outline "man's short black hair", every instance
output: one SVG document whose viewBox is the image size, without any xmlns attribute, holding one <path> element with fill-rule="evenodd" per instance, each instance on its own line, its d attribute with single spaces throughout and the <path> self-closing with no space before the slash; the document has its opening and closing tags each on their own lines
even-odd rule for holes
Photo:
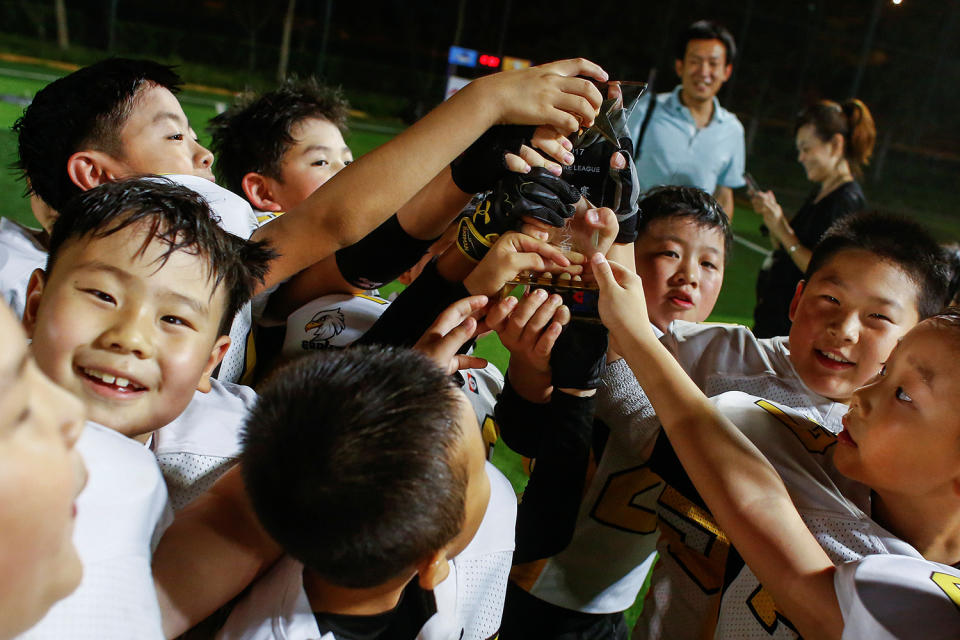
<svg viewBox="0 0 960 640">
<path fill-rule="evenodd" d="M 676 60 L 683 60 L 686 54 L 687 46 L 691 40 L 720 40 L 725 50 L 725 64 L 730 65 L 734 64 L 737 53 L 735 41 L 731 33 L 722 25 L 717 22 L 709 20 L 700 20 L 692 24 L 681 33 L 676 44 L 675 54 Z"/>
<path fill-rule="evenodd" d="M 312 77 L 305 80 L 287 79 L 276 89 L 256 97 L 251 96 L 232 105 L 229 109 L 210 120 L 207 127 L 212 136 L 211 148 L 216 158 L 214 170 L 221 183 L 235 193 L 243 194 L 242 179 L 247 174 L 253 172 L 281 181 L 281 159 L 295 141 L 291 134 L 292 128 L 305 119 L 312 118 L 327 120 L 340 129 L 345 130 L 349 108 L 341 88 L 325 86 Z"/>
<path fill-rule="evenodd" d="M 236 313 L 250 298 L 258 282 L 262 282 L 270 260 L 276 255 L 262 242 L 252 242 L 230 234 L 219 226 L 206 201 L 194 191 L 161 178 L 131 178 L 104 184 L 79 194 L 67 202 L 52 228 L 46 270 L 48 276 L 55 267 L 59 252 L 69 242 L 87 237 L 102 238 L 134 225 L 145 225 L 147 230 L 141 252 L 151 243 L 159 241 L 168 246 L 158 266 L 159 269 L 174 252 L 181 251 L 204 257 L 207 265 L 207 278 L 214 282 L 213 290 L 222 285 L 226 288 L 227 300 L 219 329 L 220 335 L 227 335 Z"/>
<path fill-rule="evenodd" d="M 708 230 L 716 229 L 720 231 L 724 240 L 724 263 L 728 263 L 732 250 L 733 235 L 728 217 L 713 196 L 699 188 L 688 186 L 670 186 L 655 187 L 644 193 L 638 203 L 638 235 L 642 236 L 646 231 L 650 223 L 657 219 L 677 217 L 688 218 L 697 225 Z"/>
<path fill-rule="evenodd" d="M 130 113 L 133 102 L 141 89 L 147 86 L 162 86 L 175 93 L 183 82 L 171 67 L 147 60 L 111 58 L 80 69 L 47 85 L 35 95 L 32 102 L 12 127 L 18 133 L 19 168 L 29 184 L 29 190 L 58 212 L 69 198 L 81 190 L 67 175 L 67 161 L 72 154 L 85 148 L 100 150 L 119 157 L 121 152 L 120 132 Z"/>
<path fill-rule="evenodd" d="M 843 218 L 831 226 L 813 250 L 804 278 L 808 283 L 813 275 L 839 253 L 851 250 L 860 250 L 872 253 L 879 259 L 890 263 L 902 270 L 917 287 L 917 309 L 920 320 L 933 316 L 948 302 L 948 289 L 951 273 L 950 265 L 945 252 L 923 225 L 905 218 L 871 212 L 864 212 Z"/>
<path fill-rule="evenodd" d="M 369 588 L 393 579 L 447 545 L 461 530 L 465 516 L 467 468 L 459 447 L 463 434 L 457 393 L 449 376 L 424 356 L 412 350 L 365 346 L 342 351 L 329 351 L 300 359 L 273 374 L 247 421 L 240 458 L 245 486 L 262 525 L 292 556 L 330 583 L 351 588 Z"/>
</svg>

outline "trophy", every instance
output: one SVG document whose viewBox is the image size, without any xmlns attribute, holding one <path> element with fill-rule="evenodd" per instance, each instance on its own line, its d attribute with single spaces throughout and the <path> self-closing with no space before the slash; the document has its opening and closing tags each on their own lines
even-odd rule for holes
<svg viewBox="0 0 960 640">
<path fill-rule="evenodd" d="M 622 228 L 616 242 L 632 242 L 635 237 L 638 189 L 632 158 L 634 143 L 627 126 L 628 118 L 648 85 L 642 82 L 611 81 L 597 84 L 607 94 L 593 125 L 570 136 L 573 147 L 574 163 L 564 169 L 561 177 L 578 191 L 594 207 L 609 207 L 616 213 Z M 599 293 L 595 281 L 568 274 L 534 273 L 528 272 L 521 274 L 507 285 L 507 291 L 518 285 L 540 288 L 559 295 L 570 310 L 572 319 L 588 322 L 600 322 L 597 307 Z M 581 230 L 583 219 L 575 216 L 566 220 L 562 226 L 552 228 L 548 241 L 563 251 L 589 255 L 597 249 L 597 233 Z M 611 169 L 610 164 L 612 155 L 620 151 L 625 152 L 627 165 L 625 169 Z"/>
</svg>

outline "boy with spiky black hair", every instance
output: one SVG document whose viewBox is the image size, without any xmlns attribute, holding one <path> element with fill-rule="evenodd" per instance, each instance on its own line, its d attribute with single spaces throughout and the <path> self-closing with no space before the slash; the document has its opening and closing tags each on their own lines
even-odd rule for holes
<svg viewBox="0 0 960 640">
<path fill-rule="evenodd" d="M 261 523 L 289 554 L 260 579 L 228 619 L 220 638 L 320 637 L 487 638 L 496 636 L 512 550 L 516 503 L 509 482 L 485 460 L 485 452 L 473 412 L 443 369 L 414 351 L 359 347 L 348 351 L 328 352 L 294 362 L 271 380 L 248 421 L 241 463 L 245 486 Z"/>
<path fill-rule="evenodd" d="M 348 105 L 341 89 L 322 85 L 313 77 L 301 81 L 288 80 L 272 91 L 240 100 L 210 121 L 208 127 L 212 135 L 211 147 L 217 158 L 215 172 L 220 181 L 232 192 L 245 195 L 255 208 L 268 215 L 276 205 L 283 211 L 302 201 L 318 186 L 352 161 L 352 155 L 343 138 L 347 123 Z M 297 158 L 288 158 L 288 152 L 302 143 L 303 139 L 310 139 Z M 310 185 L 303 178 L 308 172 L 313 175 Z M 291 190 L 297 190 L 299 195 L 287 194 Z"/>
<path fill-rule="evenodd" d="M 80 590 L 53 611 L 32 637 L 62 637 L 65 628 L 78 635 L 93 631 L 97 637 L 159 637 L 160 616 L 150 577 L 151 542 L 168 499 L 156 462 L 166 473 L 174 507 L 187 502 L 232 465 L 239 450 L 238 434 L 253 392 L 210 379 L 229 344 L 228 331 L 237 309 L 246 303 L 257 281 L 263 276 L 273 252 L 228 233 L 217 225 L 206 202 L 191 190 L 157 178 L 115 181 L 97 187 L 68 200 L 53 227 L 46 270 L 35 271 L 28 286 L 24 322 L 32 341 L 31 350 L 42 372 L 81 399 L 99 437 L 85 449 L 92 480 L 78 527 L 84 532 L 79 548 L 88 568 Z M 148 444 L 153 456 L 136 442 Z"/>
</svg>

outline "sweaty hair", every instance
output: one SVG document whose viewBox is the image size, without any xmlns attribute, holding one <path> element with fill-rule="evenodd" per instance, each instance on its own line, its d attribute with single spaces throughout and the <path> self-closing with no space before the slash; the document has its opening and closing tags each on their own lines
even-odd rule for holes
<svg viewBox="0 0 960 640">
<path fill-rule="evenodd" d="M 681 33 L 677 41 L 675 52 L 675 58 L 682 61 L 685 57 L 688 45 L 691 40 L 720 40 L 725 50 L 725 64 L 732 65 L 735 61 L 737 53 L 736 46 L 733 36 L 723 25 L 711 20 L 700 20 L 692 24 Z"/>
<path fill-rule="evenodd" d="M 287 79 L 276 89 L 256 97 L 251 96 L 231 106 L 227 111 L 214 117 L 208 124 L 212 139 L 211 148 L 217 160 L 214 166 L 218 179 L 229 189 L 243 195 L 242 180 L 247 173 L 253 172 L 281 181 L 281 161 L 285 153 L 295 142 L 290 130 L 305 119 L 314 118 L 328 121 L 343 131 L 346 127 L 348 104 L 340 88 L 324 86 L 312 77 L 302 81 Z"/>
<path fill-rule="evenodd" d="M 465 516 L 467 471 L 458 446 L 464 432 L 457 421 L 460 409 L 451 379 L 425 356 L 411 350 L 364 346 L 342 351 L 330 351 L 299 359 L 274 374 L 247 420 L 240 459 L 247 492 L 263 527 L 294 557 L 329 583 L 352 588 L 370 588 L 397 577 L 449 543 L 460 532 Z"/>
<path fill-rule="evenodd" d="M 866 251 L 902 270 L 915 285 L 917 292 L 916 302 L 919 319 L 925 319 L 935 314 L 947 303 L 948 287 L 951 269 L 944 251 L 928 231 L 918 223 L 904 218 L 876 213 L 868 212 L 845 217 L 831 226 L 814 249 L 804 279 L 809 282 L 813 275 L 833 258 L 844 251 L 857 250 Z"/>
<path fill-rule="evenodd" d="M 699 188 L 687 186 L 658 186 L 645 192 L 638 203 L 638 234 L 643 235 L 652 221 L 663 218 L 688 218 L 700 227 L 707 230 L 717 229 L 722 234 L 724 242 L 724 262 L 728 262 L 732 249 L 732 230 L 727 216 L 715 198 Z"/>
<path fill-rule="evenodd" d="M 262 282 L 270 261 L 276 254 L 262 242 L 252 242 L 231 234 L 221 228 L 205 200 L 193 191 L 161 178 L 133 178 L 104 184 L 82 193 L 67 202 L 52 228 L 46 271 L 49 276 L 55 267 L 58 254 L 67 243 L 88 238 L 104 238 L 131 226 L 142 225 L 146 233 L 138 254 L 142 254 L 152 242 L 166 244 L 166 251 L 158 260 L 159 270 L 174 252 L 181 251 L 201 257 L 206 263 L 208 280 L 213 282 L 211 294 L 221 285 L 225 287 L 227 301 L 220 324 L 220 335 L 228 334 L 234 317 L 242 305 L 250 299 L 257 282 Z"/>
<path fill-rule="evenodd" d="M 118 157 L 122 155 L 120 132 L 140 91 L 149 86 L 164 87 L 174 93 L 180 89 L 181 79 L 170 67 L 146 60 L 111 58 L 80 69 L 51 83 L 39 91 L 12 129 L 18 133 L 19 168 L 29 184 L 29 192 L 35 194 L 55 210 L 59 211 L 71 196 L 82 190 L 67 175 L 67 161 L 72 154 L 83 149 L 99 150 Z"/>
<path fill-rule="evenodd" d="M 844 156 L 848 163 L 853 174 L 858 177 L 862 175 L 862 167 L 868 164 L 874 148 L 876 137 L 876 129 L 872 115 L 866 105 L 858 99 L 850 99 L 840 103 L 828 100 L 822 100 L 806 108 L 798 114 L 794 135 L 802 127 L 809 124 L 813 126 L 819 140 L 826 142 L 839 133 L 844 139 Z"/>
</svg>

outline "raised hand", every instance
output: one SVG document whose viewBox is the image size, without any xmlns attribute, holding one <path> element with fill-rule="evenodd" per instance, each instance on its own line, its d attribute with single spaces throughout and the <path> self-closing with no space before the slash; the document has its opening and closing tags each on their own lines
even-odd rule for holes
<svg viewBox="0 0 960 640">
<path fill-rule="evenodd" d="M 549 63 L 522 70 L 498 73 L 475 80 L 486 91 L 492 92 L 495 97 L 500 123 L 549 125 L 563 133 L 571 133 L 583 127 L 591 126 L 602 103 L 602 95 L 591 81 L 575 76 L 586 76 L 604 83 L 608 78 L 607 73 L 596 64 L 581 58 Z"/>
<path fill-rule="evenodd" d="M 583 270 L 584 256 L 574 253 L 565 254 L 555 247 L 535 238 L 516 232 L 509 232 L 500 237 L 483 259 L 463 280 L 464 287 L 472 294 L 481 294 L 491 296 L 499 292 L 506 283 L 514 279 L 523 271 L 580 274 Z"/>
<path fill-rule="evenodd" d="M 458 370 L 470 368 L 483 368 L 488 364 L 484 358 L 456 353 L 465 343 L 475 337 L 478 326 L 477 316 L 486 306 L 488 298 L 482 295 L 475 295 L 455 302 L 442 312 L 413 347 L 426 355 L 448 373 L 452 374 Z"/>
</svg>

